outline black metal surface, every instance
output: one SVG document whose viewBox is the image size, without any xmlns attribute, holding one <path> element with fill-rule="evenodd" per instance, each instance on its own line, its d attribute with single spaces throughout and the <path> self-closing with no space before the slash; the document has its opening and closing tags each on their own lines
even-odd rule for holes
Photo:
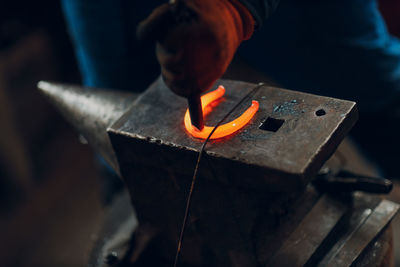
<svg viewBox="0 0 400 267">
<path fill-rule="evenodd" d="M 368 177 L 360 175 L 355 174 L 347 171 L 341 171 L 335 175 L 331 175 L 330 173 L 318 175 L 314 181 L 313 179 L 313 183 L 320 191 L 327 192 L 346 192 L 361 191 L 371 193 L 382 194 L 386 194 L 390 193 L 393 187 L 393 183 L 387 179 L 376 177 Z"/>
<path fill-rule="evenodd" d="M 351 237 L 365 222 L 379 203 L 380 203 L 381 199 L 379 197 L 375 197 L 368 195 L 360 193 L 355 193 L 352 200 L 350 210 L 339 224 L 338 229 L 335 234 L 334 238 L 335 242 L 334 245 L 327 249 L 321 257 L 321 259 L 318 264 L 320 266 L 326 266 L 338 253 Z"/>
<path fill-rule="evenodd" d="M 102 225 L 90 254 L 88 267 L 104 267 L 109 266 L 107 262 L 110 258 L 117 262 L 124 258 L 125 254 L 124 253 L 128 251 L 130 244 L 126 240 L 132 236 L 133 232 L 137 225 L 136 217 L 131 205 L 129 195 L 127 191 L 125 191 L 115 199 L 105 212 L 106 214 L 105 218 L 102 222 L 98 222 Z M 112 249 L 116 243 L 122 244 L 116 249 Z M 110 254 L 114 254 L 114 256 L 108 257 Z M 134 220 L 132 224 L 132 219 Z"/>
<path fill-rule="evenodd" d="M 108 89 L 90 88 L 73 85 L 42 81 L 38 83 L 38 88 L 63 115 L 69 123 L 70 123 L 76 128 L 78 132 L 82 134 L 93 148 L 100 153 L 115 171 L 119 174 L 119 167 L 112 147 L 107 134 L 106 129 L 114 122 L 123 115 L 136 98 L 138 94 L 124 92 Z"/>
<path fill-rule="evenodd" d="M 277 88 L 266 87 L 253 97 L 260 102 L 260 110 L 250 124 L 237 134 L 221 141 L 212 142 L 205 158 L 205 164 L 199 182 L 199 191 L 194 197 L 193 211 L 190 217 L 188 244 L 183 252 L 183 262 L 198 265 L 210 264 L 217 266 L 249 266 L 271 262 L 309 262 L 330 255 L 326 262 L 355 262 L 393 217 L 399 206 L 385 200 L 377 207 L 367 204 L 353 212 L 358 206 L 351 202 L 336 202 L 325 196 L 317 202 L 319 195 L 315 192 L 294 191 L 307 183 L 331 154 L 354 123 L 357 116 L 355 104 L 351 102 L 299 93 Z M 194 161 L 201 146 L 201 142 L 187 135 L 182 124 L 186 104 L 158 83 L 137 99 L 131 109 L 121 117 L 136 96 L 106 91 L 82 91 L 79 87 L 40 83 L 42 90 L 61 111 L 109 161 L 116 168 L 120 167 L 135 206 L 140 224 L 147 225 L 157 233 L 157 240 L 152 242 L 152 251 L 165 264 L 169 265 L 169 258 L 173 257 L 186 194 Z M 224 114 L 231 104 L 247 93 L 246 88 L 251 89 L 254 85 L 240 82 L 222 81 L 229 91 L 225 100 L 209 119 L 214 122 L 219 120 L 218 114 Z M 93 263 L 101 265 L 110 253 L 107 239 L 99 239 L 95 253 L 91 257 Z M 259 128 L 259 124 L 268 117 L 285 122 L 274 132 Z M 117 231 L 118 218 L 112 217 L 108 223 L 113 226 L 104 232 L 107 236 Z M 111 141 L 118 157 L 118 163 L 104 130 L 118 118 L 110 130 Z M 333 229 L 344 228 L 336 239 L 330 239 Z M 331 242 L 337 253 L 323 246 Z M 125 220 L 126 214 L 119 212 L 117 216 Z M 343 224 L 343 217 L 351 220 L 350 224 Z M 343 216 L 343 211 L 348 208 L 352 211 Z M 234 117 L 248 106 L 244 106 Z"/>
<path fill-rule="evenodd" d="M 332 223 L 334 218 L 328 216 L 336 213 L 330 210 L 332 202 L 330 198 L 325 195 L 312 205 L 313 197 L 304 199 L 299 207 L 311 205 L 312 209 L 305 215 L 296 208 L 288 213 L 273 233 L 269 233 L 269 229 L 265 228 L 263 230 L 273 236 L 279 236 L 290 229 L 285 226 L 288 219 L 291 225 L 296 226 L 291 234 L 283 239 L 282 248 L 297 247 L 298 249 L 294 250 L 281 261 L 273 265 L 268 265 L 265 261 L 259 262 L 260 266 L 284 266 L 289 260 L 292 266 L 301 266 L 293 264 L 294 258 L 302 259 L 306 266 L 345 266 L 381 266 L 383 260 L 388 260 L 391 249 L 388 245 L 392 242 L 390 229 L 385 227 L 393 217 L 398 209 L 398 205 L 387 201 L 383 202 L 379 197 L 356 193 L 353 199 L 349 198 L 343 203 L 348 210 L 339 222 Z M 128 204 L 129 199 L 125 196 L 114 203 L 111 208 L 91 254 L 90 266 L 106 266 L 107 256 L 114 251 L 110 249 L 116 241 L 126 239 L 120 233 L 130 236 L 132 232 L 122 229 L 131 210 Z M 171 266 L 167 263 L 154 261 L 158 257 L 156 248 L 149 246 L 149 240 L 141 239 L 140 243 L 136 243 L 130 250 L 128 242 L 122 250 L 131 254 L 117 253 L 118 261 L 123 258 L 127 259 L 122 266 Z M 323 238 L 316 230 L 321 227 L 330 231 L 325 235 L 329 242 L 320 242 Z M 276 244 L 276 239 L 264 239 L 268 240 L 264 245 L 273 251 Z M 303 237 L 297 242 L 292 242 L 293 236 L 302 232 Z M 325 218 L 330 218 L 327 226 L 315 225 Z M 141 257 L 145 262 L 154 264 L 135 265 Z M 256 229 L 256 236 L 264 235 L 262 231 Z M 343 261 L 343 253 L 347 259 L 351 259 L 349 263 Z M 321 206 L 327 207 L 328 211 L 320 211 Z M 304 227 L 306 220 L 309 226 L 307 231 Z M 262 260 L 264 255 L 259 255 L 257 259 Z M 376 218 L 377 210 L 381 214 Z M 337 260 L 341 254 L 341 263 Z M 304 252 L 310 257 L 304 257 Z M 279 257 L 280 249 L 278 253 L 274 252 Z M 308 250 L 311 244 L 311 251 Z M 382 212 L 386 214 L 381 216 Z"/>
<path fill-rule="evenodd" d="M 222 182 L 272 191 L 290 191 L 298 189 L 308 183 L 334 151 L 357 119 L 357 111 L 355 102 L 347 101 L 301 93 L 272 87 L 264 86 L 253 96 L 260 104 L 260 108 L 250 123 L 238 132 L 224 139 L 210 142 L 205 156 L 209 158 L 209 164 L 200 170 L 199 176 L 212 177 L 210 173 L 211 168 L 217 173 Z M 110 135 L 121 140 L 114 144 L 116 152 L 130 149 L 130 161 L 157 168 L 171 169 L 180 174 L 191 175 L 203 141 L 192 137 L 185 130 L 183 123 L 186 106 L 184 99 L 179 98 L 167 89 L 160 78 L 138 99 L 128 112 L 109 129 Z M 221 80 L 217 84 L 223 84 L 227 90 L 224 100 L 208 118 L 209 125 L 213 125 L 240 99 L 256 85 L 242 82 Z M 283 125 L 275 132 L 262 130 L 258 127 L 268 117 L 283 120 Z M 231 116 L 237 118 L 250 103 L 245 103 Z M 327 113 L 323 116 L 317 116 L 316 112 L 322 109 Z M 243 175 L 251 178 L 243 179 Z"/>
<path fill-rule="evenodd" d="M 342 246 L 334 257 L 329 261 L 327 266 L 351 266 L 372 241 L 388 224 L 398 211 L 400 206 L 391 202 L 386 200 L 382 200 L 365 221 L 357 230 L 350 235 L 348 241 Z"/>
<path fill-rule="evenodd" d="M 197 129 L 202 130 L 204 127 L 204 123 L 203 114 L 202 110 L 201 99 L 199 95 L 195 96 L 193 96 L 188 98 L 188 106 L 191 122 L 191 124 L 197 128 Z"/>
<path fill-rule="evenodd" d="M 190 217 L 198 218 L 195 229 L 189 223 L 182 256 L 182 263 L 206 264 L 203 253 L 209 254 L 209 265 L 228 266 L 238 262 L 245 266 L 255 262 L 251 225 L 257 223 L 256 218 L 264 214 L 266 210 L 287 209 L 282 203 L 293 203 L 309 181 L 331 155 L 357 119 L 356 104 L 352 102 L 306 94 L 273 87 L 263 86 L 252 97 L 260 103 L 259 110 L 249 124 L 236 133 L 224 139 L 210 142 L 198 173 L 198 189 L 194 195 Z M 130 191 L 139 222 L 151 225 L 159 230 L 163 248 L 157 253 L 167 261 L 173 261 L 187 194 L 197 157 L 203 142 L 188 135 L 184 127 L 183 121 L 187 106 L 185 100 L 174 95 L 159 78 L 108 131 L 119 161 L 122 174 Z M 256 86 L 255 84 L 221 80 L 227 91 L 224 99 L 210 115 L 207 124 L 212 125 L 219 121 L 240 99 Z M 262 130 L 258 126 L 268 117 L 285 121 L 276 132 Z M 272 230 L 277 228 L 269 225 L 281 217 L 270 214 L 263 224 Z M 251 104 L 250 100 L 237 109 L 232 115 L 235 119 Z M 325 110 L 325 115 L 321 116 L 315 114 L 321 109 Z"/>
<path fill-rule="evenodd" d="M 343 216 L 348 208 L 345 199 L 337 198 L 324 194 L 312 209 L 305 217 L 294 231 L 289 237 L 267 265 L 268 266 L 303 266 L 307 264 L 320 246 L 327 238 L 339 221 Z"/>
</svg>

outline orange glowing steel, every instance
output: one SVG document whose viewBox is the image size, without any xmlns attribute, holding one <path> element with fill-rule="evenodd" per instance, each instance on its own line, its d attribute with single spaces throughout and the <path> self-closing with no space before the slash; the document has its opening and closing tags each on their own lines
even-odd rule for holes
<svg viewBox="0 0 400 267">
<path fill-rule="evenodd" d="M 253 100 L 251 105 L 241 116 L 230 122 L 219 126 L 212 135 L 209 139 L 216 139 L 224 137 L 232 134 L 237 131 L 243 127 L 248 123 L 258 110 L 259 104 L 257 101 Z M 210 113 L 212 109 L 209 105 L 216 100 L 222 97 L 225 93 L 225 89 L 223 86 L 219 86 L 218 89 L 204 95 L 201 98 L 203 114 L 204 117 Z M 189 113 L 189 110 L 187 110 L 184 118 L 184 122 L 186 130 L 194 137 L 202 139 L 206 139 L 213 129 L 215 127 L 204 126 L 203 130 L 199 131 L 196 127 L 192 126 Z"/>
</svg>

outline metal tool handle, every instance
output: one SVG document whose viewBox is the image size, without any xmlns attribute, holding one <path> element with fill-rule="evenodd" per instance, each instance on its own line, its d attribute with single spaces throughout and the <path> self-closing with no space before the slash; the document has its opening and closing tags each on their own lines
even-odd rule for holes
<svg viewBox="0 0 400 267">
<path fill-rule="evenodd" d="M 393 189 L 393 184 L 390 180 L 382 178 L 357 175 L 346 171 L 342 171 L 335 176 L 324 175 L 320 175 L 312 182 L 320 191 L 329 192 L 344 192 L 361 191 L 370 193 L 385 194 L 389 193 Z"/>
</svg>

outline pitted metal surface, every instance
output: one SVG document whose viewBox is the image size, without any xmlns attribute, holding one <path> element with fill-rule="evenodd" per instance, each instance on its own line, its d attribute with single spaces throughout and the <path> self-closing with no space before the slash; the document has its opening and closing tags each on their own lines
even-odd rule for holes
<svg viewBox="0 0 400 267">
<path fill-rule="evenodd" d="M 260 109 L 250 123 L 241 130 L 227 138 L 210 142 L 207 146 L 207 155 L 214 164 L 208 167 L 204 166 L 201 171 L 206 172 L 212 167 L 219 177 L 224 177 L 232 183 L 260 187 L 267 187 L 272 191 L 285 191 L 305 185 L 331 155 L 357 119 L 357 110 L 354 102 L 302 93 L 273 87 L 264 86 L 251 98 L 260 102 Z M 125 140 L 122 144 L 114 145 L 116 150 L 125 149 L 125 144 L 130 143 L 131 160 L 161 168 L 168 166 L 181 173 L 189 174 L 193 171 L 195 160 L 203 141 L 192 137 L 184 130 L 183 119 L 187 107 L 185 99 L 178 97 L 167 89 L 160 78 L 146 92 L 141 95 L 127 113 L 110 128 L 110 134 L 119 136 Z M 240 99 L 256 85 L 235 81 L 221 80 L 216 83 L 224 85 L 227 90 L 225 98 L 207 118 L 207 124 L 213 125 Z M 250 100 L 232 114 L 235 119 L 251 102 Z M 277 128 L 273 123 L 278 121 L 282 124 Z M 203 176 L 211 176 L 206 173 Z"/>
<path fill-rule="evenodd" d="M 135 99 L 137 95 L 133 93 L 121 92 L 114 90 L 107 89 L 87 88 L 79 86 L 42 81 L 38 83 L 38 87 L 41 91 L 50 101 L 63 115 L 69 123 L 70 123 L 85 137 L 95 150 L 99 152 L 110 165 L 115 170 L 119 173 L 119 166 L 107 134 L 105 130 L 125 112 Z"/>
</svg>

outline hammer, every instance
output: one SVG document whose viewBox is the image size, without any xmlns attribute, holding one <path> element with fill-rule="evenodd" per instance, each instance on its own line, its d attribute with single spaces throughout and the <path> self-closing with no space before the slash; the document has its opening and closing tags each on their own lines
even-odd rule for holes
<svg viewBox="0 0 400 267">
<path fill-rule="evenodd" d="M 197 128 L 197 129 L 202 130 L 204 127 L 203 113 L 202 111 L 201 98 L 200 94 L 195 94 L 187 97 L 188 103 L 188 107 L 190 116 L 191 124 Z M 181 10 L 182 6 L 181 1 L 179 0 L 170 0 L 169 3 L 176 16 L 179 16 L 179 11 Z"/>
</svg>

